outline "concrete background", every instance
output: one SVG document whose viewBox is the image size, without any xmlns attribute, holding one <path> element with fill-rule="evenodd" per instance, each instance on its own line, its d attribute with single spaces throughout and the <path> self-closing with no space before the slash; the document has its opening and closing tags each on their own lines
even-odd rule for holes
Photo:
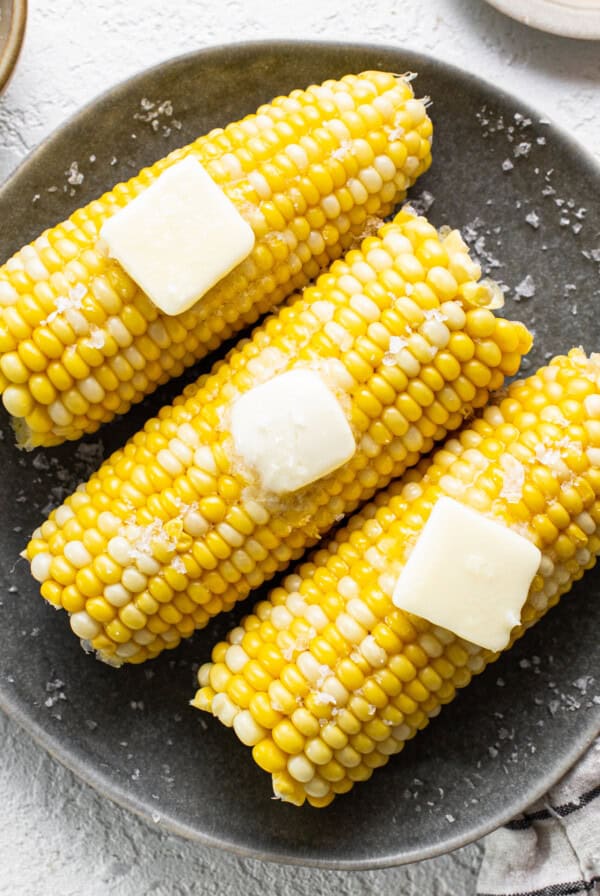
<svg viewBox="0 0 600 896">
<path fill-rule="evenodd" d="M 276 37 L 364 40 L 396 44 L 435 55 L 472 71 L 532 103 L 563 125 L 600 157 L 600 44 L 559 39 L 518 25 L 477 0 L 302 0 L 300 18 L 290 11 L 292 4 L 270 0 L 96 0 L 92 4 L 73 0 L 31 0 L 28 27 L 21 61 L 6 94 L 0 100 L 0 182 L 9 176 L 22 158 L 77 108 L 111 85 L 147 66 L 189 50 L 225 42 Z M 13 722 L 0 714 L 0 896 L 147 896 L 286 894 L 290 896 L 344 896 L 376 893 L 382 896 L 472 896 L 483 849 L 481 843 L 422 864 L 385 871 L 353 873 L 325 872 L 264 864 L 200 847 L 161 832 L 101 798 L 43 752 Z"/>
</svg>

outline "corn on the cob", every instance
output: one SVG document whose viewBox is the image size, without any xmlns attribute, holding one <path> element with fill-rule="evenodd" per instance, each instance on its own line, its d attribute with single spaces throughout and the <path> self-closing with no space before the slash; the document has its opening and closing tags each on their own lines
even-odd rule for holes
<svg viewBox="0 0 600 896">
<path fill-rule="evenodd" d="M 522 612 L 520 625 L 512 630 L 511 644 L 547 612 L 595 562 L 600 546 L 600 355 L 587 359 L 581 350 L 574 350 L 527 379 L 516 382 L 472 424 L 351 520 L 349 526 L 291 575 L 212 651 L 212 662 L 201 667 L 194 706 L 213 713 L 253 749 L 254 760 L 271 774 L 276 795 L 294 803 L 323 806 L 383 765 L 463 687 L 500 654 L 483 649 L 394 606 L 390 597 L 398 574 L 438 498 L 445 494 L 516 530 L 539 546 L 543 557 Z"/>
<path fill-rule="evenodd" d="M 187 387 L 185 393 L 118 451 L 35 532 L 26 552 L 45 599 L 71 613 L 71 628 L 106 660 L 140 662 L 176 644 L 295 559 L 339 519 L 398 476 L 450 430 L 458 428 L 472 408 L 484 406 L 490 390 L 500 388 L 506 375 L 514 374 L 532 339 L 523 324 L 498 318 L 488 309 L 468 304 L 490 298 L 490 286 L 475 281 L 480 271 L 456 231 L 441 236 L 425 219 L 407 209 L 335 265 L 298 299 L 270 318 L 198 384 Z M 228 429 L 228 415 L 237 396 L 291 368 L 317 370 L 340 399 L 357 444 L 355 455 L 335 472 L 289 495 L 268 494 L 252 472 L 239 465 Z"/>
<path fill-rule="evenodd" d="M 0 270 L 0 392 L 5 406 L 14 419 L 19 443 L 25 447 L 48 446 L 92 432 L 199 359 L 307 283 L 363 233 L 371 216 L 386 217 L 420 174 L 429 167 L 432 126 L 422 101 L 415 99 L 408 79 L 381 72 L 368 72 L 281 96 L 240 122 L 218 129 L 173 153 L 80 210 L 15 254 Z M 97 236 L 103 223 L 147 187 L 169 166 L 188 155 L 197 157 L 255 231 L 256 244 L 251 254 L 187 312 L 171 318 L 158 310 L 115 261 L 108 258 Z"/>
</svg>

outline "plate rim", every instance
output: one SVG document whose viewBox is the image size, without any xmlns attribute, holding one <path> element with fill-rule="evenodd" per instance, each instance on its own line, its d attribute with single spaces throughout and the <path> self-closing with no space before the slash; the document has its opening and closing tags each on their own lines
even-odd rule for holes
<svg viewBox="0 0 600 896">
<path fill-rule="evenodd" d="M 524 25 L 535 28 L 549 34 L 579 40 L 600 40 L 600 8 L 596 10 L 573 7 L 568 7 L 546 0 L 529 0 L 528 10 L 524 11 L 520 0 L 487 0 L 488 3 L 502 13 Z"/>
<path fill-rule="evenodd" d="M 403 852 L 358 859 L 334 859 L 273 852 L 226 840 L 181 822 L 167 813 L 160 812 L 160 821 L 154 823 L 149 802 L 136 796 L 81 757 L 76 749 L 65 751 L 61 741 L 47 731 L 12 697 L 2 687 L 0 682 L 0 709 L 30 735 L 48 754 L 103 797 L 140 817 L 144 822 L 186 839 L 242 857 L 273 863 L 335 870 L 358 871 L 389 868 L 424 860 L 445 854 L 474 842 L 507 822 L 543 796 L 573 765 L 600 733 L 600 723 L 596 731 L 593 726 L 579 738 L 563 760 L 519 801 L 508 809 L 498 812 L 485 823 L 470 832 L 447 837 L 432 845 Z M 514 93 L 506 91 L 469 70 L 422 52 L 387 43 L 325 40 L 262 39 L 218 44 L 169 57 L 116 83 L 88 101 L 54 129 L 28 154 L 0 187 L 0 203 L 5 190 L 23 170 L 32 166 L 48 144 L 78 123 L 90 110 L 107 101 L 116 102 L 122 93 L 164 68 L 208 57 L 251 52 L 263 54 L 279 49 L 338 47 L 350 51 L 396 53 L 415 63 L 425 61 L 430 67 L 485 88 L 490 95 L 504 102 L 518 103 L 523 112 L 547 121 L 564 142 L 600 180 L 600 161 L 584 146 L 559 124 Z"/>
</svg>

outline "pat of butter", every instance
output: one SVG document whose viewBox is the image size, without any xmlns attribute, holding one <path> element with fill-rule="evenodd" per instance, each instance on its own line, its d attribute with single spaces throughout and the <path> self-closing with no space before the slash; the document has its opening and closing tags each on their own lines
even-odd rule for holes
<svg viewBox="0 0 600 896">
<path fill-rule="evenodd" d="M 108 220 L 101 229 L 100 236 L 108 246 L 110 256 L 115 258 L 158 308 L 166 314 L 175 315 L 186 311 L 231 270 L 249 255 L 255 243 L 254 231 L 196 158 L 189 156 L 165 170 L 154 183 Z"/>
<path fill-rule="evenodd" d="M 521 610 L 541 560 L 541 551 L 527 539 L 501 523 L 490 519 L 448 497 L 441 497 L 436 503 L 396 584 L 392 599 L 396 606 L 453 632 L 464 639 L 497 652 L 508 645 L 512 628 L 519 623 Z"/>
<path fill-rule="evenodd" d="M 353 456 L 356 446 L 350 426 L 338 401 L 318 374 L 309 370 L 298 369 L 281 374 L 243 394 L 233 405 L 231 416 L 231 431 L 236 451 L 258 474 L 265 489 L 278 494 L 295 491 L 334 471 Z"/>
</svg>

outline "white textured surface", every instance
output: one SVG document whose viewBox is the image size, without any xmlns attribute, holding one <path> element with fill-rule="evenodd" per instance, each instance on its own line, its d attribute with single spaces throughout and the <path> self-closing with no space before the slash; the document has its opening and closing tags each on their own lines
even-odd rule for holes
<svg viewBox="0 0 600 896">
<path fill-rule="evenodd" d="M 27 152 L 77 108 L 114 83 L 147 66 L 177 54 L 215 43 L 272 37 L 372 40 L 424 51 L 471 70 L 530 101 L 571 131 L 600 155 L 600 45 L 552 37 L 511 22 L 479 0 L 377 0 L 366 7 L 363 0 L 303 0 L 301 20 L 292 19 L 292 5 L 275 0 L 100 0 L 88 4 L 72 0 L 30 0 L 30 16 L 24 50 L 17 72 L 0 104 L 0 181 L 7 177 Z M 384 872 L 341 873 L 281 867 L 235 858 L 161 833 L 98 797 L 45 754 L 9 720 L 0 715 L 0 896 L 105 896 L 184 896 L 191 893 L 215 896 L 273 894 L 291 896 L 380 894 L 386 896 L 473 896 L 481 849 L 477 845 L 426 863 Z"/>
</svg>

